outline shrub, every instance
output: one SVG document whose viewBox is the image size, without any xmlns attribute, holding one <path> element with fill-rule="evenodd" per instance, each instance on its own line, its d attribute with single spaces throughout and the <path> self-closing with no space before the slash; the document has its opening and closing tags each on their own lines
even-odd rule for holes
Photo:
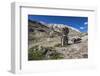
<svg viewBox="0 0 100 76">
<path fill-rule="evenodd" d="M 28 50 L 28 60 L 43 60 L 45 56 L 43 55 L 43 51 L 40 49 L 39 51 L 38 46 L 35 46 L 31 48 Z"/>
<path fill-rule="evenodd" d="M 38 46 L 35 46 L 31 48 L 28 50 L 28 60 L 38 60 L 51 59 L 62 59 L 63 57 L 64 56 L 60 53 L 56 52 L 56 49 L 55 51 L 53 47 L 41 47 L 41 48 L 40 50 Z M 46 58 L 47 56 L 46 55 L 50 56 L 48 57 L 50 58 Z M 50 52 L 51 52 L 50 54 L 46 54 Z"/>
<path fill-rule="evenodd" d="M 50 56 L 50 59 L 63 59 L 63 55 L 60 53 L 54 52 L 56 53 L 52 53 Z"/>
</svg>

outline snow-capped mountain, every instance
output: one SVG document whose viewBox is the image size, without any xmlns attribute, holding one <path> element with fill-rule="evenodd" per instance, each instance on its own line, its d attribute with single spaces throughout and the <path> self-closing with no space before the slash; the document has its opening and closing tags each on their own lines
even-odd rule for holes
<svg viewBox="0 0 100 76">
<path fill-rule="evenodd" d="M 51 30 L 60 31 L 61 31 L 62 28 L 67 27 L 70 29 L 74 30 L 78 32 L 81 32 L 79 30 L 75 28 L 68 25 L 60 24 L 56 24 L 52 23 L 48 24 L 42 21 L 37 22 L 39 23 L 50 28 Z"/>
<path fill-rule="evenodd" d="M 79 30 L 68 25 L 60 24 L 48 24 L 48 27 L 50 27 L 55 30 L 58 31 L 60 31 L 62 28 L 67 27 L 70 29 L 74 30 L 78 32 L 81 32 Z"/>
</svg>

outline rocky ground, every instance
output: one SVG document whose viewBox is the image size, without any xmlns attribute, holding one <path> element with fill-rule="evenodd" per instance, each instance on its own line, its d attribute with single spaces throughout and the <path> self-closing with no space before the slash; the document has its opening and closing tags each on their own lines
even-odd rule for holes
<svg viewBox="0 0 100 76">
<path fill-rule="evenodd" d="M 83 58 L 87 58 L 88 56 L 88 48 L 87 37 L 86 39 L 84 38 L 81 43 L 71 44 L 68 45 L 63 47 L 60 45 L 60 38 L 52 38 L 51 41 L 47 41 L 45 40 L 49 40 L 45 38 L 43 41 L 32 44 L 29 45 L 29 48 L 33 47 L 31 46 L 36 46 L 36 45 L 44 47 L 52 47 L 59 53 L 63 54 L 63 57 L 66 59 L 74 59 Z M 84 41 L 84 39 L 85 39 L 85 40 Z M 48 52 L 49 52 L 49 51 L 48 50 Z"/>
</svg>

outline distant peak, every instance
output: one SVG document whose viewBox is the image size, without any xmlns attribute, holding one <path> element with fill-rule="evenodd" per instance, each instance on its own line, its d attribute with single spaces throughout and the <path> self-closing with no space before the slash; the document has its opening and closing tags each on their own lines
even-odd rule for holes
<svg viewBox="0 0 100 76">
<path fill-rule="evenodd" d="M 78 32 L 81 32 L 79 30 L 71 26 L 63 24 L 54 24 L 50 23 L 52 24 L 48 24 L 48 26 L 51 26 L 55 28 L 55 27 L 62 28 L 67 27 Z"/>
</svg>

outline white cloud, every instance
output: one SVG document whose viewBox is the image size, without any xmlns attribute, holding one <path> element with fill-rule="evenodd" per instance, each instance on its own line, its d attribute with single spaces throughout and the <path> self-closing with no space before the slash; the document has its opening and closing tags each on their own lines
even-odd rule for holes
<svg viewBox="0 0 100 76">
<path fill-rule="evenodd" d="M 80 27 L 80 29 L 84 29 L 84 27 Z"/>
<path fill-rule="evenodd" d="M 89 22 L 84 22 L 84 25 L 87 25 L 88 23 Z"/>
</svg>

